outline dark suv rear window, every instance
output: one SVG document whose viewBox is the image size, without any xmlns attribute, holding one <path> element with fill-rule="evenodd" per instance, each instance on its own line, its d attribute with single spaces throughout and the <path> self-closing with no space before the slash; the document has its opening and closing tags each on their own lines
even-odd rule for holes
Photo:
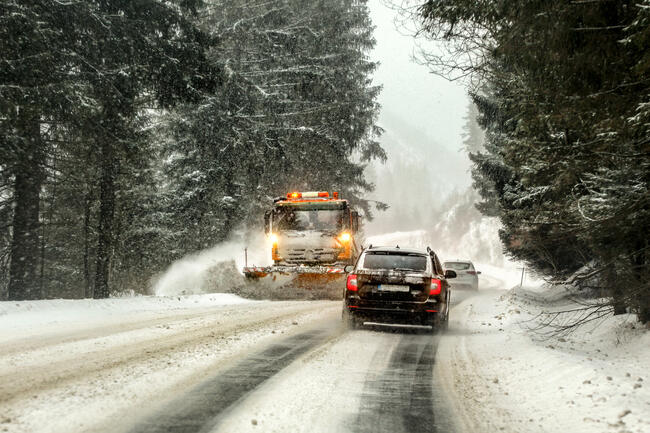
<svg viewBox="0 0 650 433">
<path fill-rule="evenodd" d="M 366 269 L 396 269 L 422 271 L 426 271 L 426 264 L 427 256 L 418 254 L 410 253 L 380 252 L 368 252 L 365 256 L 363 266 Z"/>
</svg>

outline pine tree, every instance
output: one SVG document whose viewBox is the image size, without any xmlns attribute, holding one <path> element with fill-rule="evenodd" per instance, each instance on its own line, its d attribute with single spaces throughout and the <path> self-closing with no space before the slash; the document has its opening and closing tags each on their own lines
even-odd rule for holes
<svg viewBox="0 0 650 433">
<path fill-rule="evenodd" d="M 454 70 L 456 75 L 469 74 L 481 83 L 476 98 L 487 135 L 486 152 L 473 154 L 475 183 L 484 198 L 480 210 L 500 217 L 504 228 L 500 235 L 509 253 L 541 272 L 558 277 L 567 276 L 585 264 L 599 269 L 602 287 L 611 295 L 615 314 L 631 309 L 647 322 L 649 303 L 647 241 L 639 233 L 649 232 L 647 125 L 643 120 L 647 112 L 649 82 L 647 64 L 648 20 L 647 5 L 630 2 L 531 2 L 515 1 L 504 3 L 450 1 L 427 1 L 421 8 L 424 29 L 435 39 L 451 42 L 452 57 L 433 55 L 430 63 L 442 73 Z"/>
<path fill-rule="evenodd" d="M 373 46 L 372 29 L 365 3 L 348 1 L 327 2 L 317 1 L 285 1 L 256 4 L 239 0 L 224 8 L 213 8 L 204 23 L 222 43 L 213 52 L 213 60 L 228 74 L 221 94 L 205 98 L 202 103 L 170 115 L 170 129 L 175 137 L 166 157 L 179 201 L 174 206 L 175 220 L 185 222 L 179 229 L 189 238 L 197 240 L 196 248 L 204 248 L 224 239 L 243 221 L 252 227 L 259 227 L 262 213 L 271 199 L 295 189 L 337 190 L 370 212 L 369 204 L 359 194 L 373 187 L 363 179 L 364 160 L 386 157 L 375 139 L 380 132 L 374 124 L 378 108 L 375 100 L 379 89 L 371 86 L 369 75 L 376 66 L 366 58 L 366 52 Z"/>
<path fill-rule="evenodd" d="M 70 140 L 58 153 L 64 155 L 89 153 L 71 151 L 72 146 L 90 146 L 97 157 L 78 160 L 80 167 L 89 162 L 97 162 L 99 183 L 95 197 L 99 202 L 94 296 L 108 297 L 109 264 L 114 251 L 116 206 L 120 204 L 116 193 L 121 169 L 142 148 L 143 108 L 148 107 L 168 107 L 180 100 L 196 99 L 202 88 L 213 88 L 219 74 L 205 62 L 205 51 L 212 41 L 203 34 L 186 15 L 200 3 L 183 1 L 176 4 L 154 0 L 134 3 L 129 1 L 94 1 L 71 3 L 41 0 L 19 4 L 11 2 L 2 4 L 2 70 L 0 77 L 3 144 L 3 163 L 13 181 L 13 231 L 8 295 L 10 299 L 31 299 L 41 297 L 42 278 L 38 274 L 39 263 L 43 275 L 45 239 L 40 239 L 41 196 L 50 164 L 54 157 L 55 132 Z"/>
</svg>

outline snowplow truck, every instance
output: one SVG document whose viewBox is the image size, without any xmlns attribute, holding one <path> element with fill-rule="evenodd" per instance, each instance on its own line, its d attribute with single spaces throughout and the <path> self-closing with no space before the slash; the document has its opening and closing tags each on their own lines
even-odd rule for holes
<svg viewBox="0 0 650 433">
<path fill-rule="evenodd" d="M 291 192 L 285 197 L 275 199 L 271 210 L 265 212 L 264 219 L 265 231 L 269 240 L 273 265 L 264 267 L 246 266 L 243 271 L 245 276 L 250 279 L 267 279 L 276 280 L 278 276 L 289 276 L 292 285 L 309 289 L 345 279 L 344 267 L 349 264 L 354 264 L 361 250 L 359 227 L 360 217 L 358 212 L 351 207 L 347 200 L 340 198 L 338 192 Z"/>
</svg>

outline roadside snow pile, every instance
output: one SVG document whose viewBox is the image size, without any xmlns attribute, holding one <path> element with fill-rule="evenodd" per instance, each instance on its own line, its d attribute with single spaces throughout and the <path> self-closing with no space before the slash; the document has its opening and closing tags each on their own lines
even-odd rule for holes
<svg viewBox="0 0 650 433">
<path fill-rule="evenodd" d="M 421 248 L 426 248 L 429 240 L 428 235 L 426 230 L 416 230 L 412 231 L 386 233 L 380 235 L 370 236 L 366 239 L 366 245 L 383 246 L 389 246 L 393 247 L 399 245 L 402 247 Z"/>
<path fill-rule="evenodd" d="M 551 432 L 563 431 L 578 432 L 650 432 L 650 332 L 637 323 L 633 315 L 609 316 L 580 327 L 568 334 L 549 334 L 549 328 L 539 327 L 540 321 L 550 318 L 539 313 L 579 308 L 580 304 L 566 297 L 566 287 L 519 287 L 508 292 L 489 291 L 467 300 L 456 308 L 450 326 L 450 336 L 443 339 L 438 358 L 440 374 L 448 378 L 447 385 L 463 402 L 456 408 L 468 431 Z"/>
<path fill-rule="evenodd" d="M 470 260 L 485 262 L 500 266 L 507 262 L 507 258 L 503 254 L 503 246 L 498 235 L 501 224 L 498 219 L 484 216 L 476 209 L 475 204 L 480 199 L 471 188 L 459 197 L 450 198 L 449 210 L 443 214 L 441 219 L 430 229 L 430 237 L 441 255 L 449 258 L 469 256 Z"/>
<path fill-rule="evenodd" d="M 503 266 L 495 266 L 490 264 L 479 262 L 474 262 L 476 270 L 481 272 L 479 279 L 480 283 L 479 287 L 482 289 L 493 288 L 502 289 L 518 286 L 522 280 L 522 264 L 505 260 Z M 531 274 L 528 270 L 525 270 L 523 279 L 524 283 L 527 287 L 536 288 L 543 285 L 544 281 Z M 495 280 L 492 288 L 485 284 L 488 279 Z"/>
<path fill-rule="evenodd" d="M 11 330 L 22 329 L 53 324 L 81 324 L 86 325 L 120 317 L 126 318 L 138 314 L 146 314 L 159 315 L 174 310 L 184 310 L 236 304 L 251 302 L 233 294 L 219 293 L 213 294 L 165 297 L 143 296 L 94 300 L 89 299 L 75 300 L 60 299 L 52 300 L 26 301 L 6 301 L 0 302 L 0 335 L 9 334 Z"/>
<path fill-rule="evenodd" d="M 511 264 L 502 253 L 502 246 L 497 235 L 499 224 L 494 218 L 481 218 L 456 228 L 450 221 L 444 220 L 440 221 L 429 230 L 419 230 L 385 233 L 367 237 L 365 245 L 410 247 L 425 249 L 428 245 L 437 253 L 442 260 L 462 259 L 488 263 L 492 266 L 502 268 Z"/>
</svg>

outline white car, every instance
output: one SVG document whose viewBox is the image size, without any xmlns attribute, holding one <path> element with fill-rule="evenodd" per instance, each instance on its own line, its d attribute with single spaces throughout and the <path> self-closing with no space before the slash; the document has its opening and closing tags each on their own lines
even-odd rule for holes
<svg viewBox="0 0 650 433">
<path fill-rule="evenodd" d="M 443 267 L 446 270 L 454 270 L 458 277 L 449 283 L 456 288 L 460 288 L 464 287 L 473 290 L 478 290 L 478 275 L 482 273 L 476 270 L 473 263 L 468 260 L 457 260 L 453 261 L 448 261 L 444 262 Z"/>
</svg>

